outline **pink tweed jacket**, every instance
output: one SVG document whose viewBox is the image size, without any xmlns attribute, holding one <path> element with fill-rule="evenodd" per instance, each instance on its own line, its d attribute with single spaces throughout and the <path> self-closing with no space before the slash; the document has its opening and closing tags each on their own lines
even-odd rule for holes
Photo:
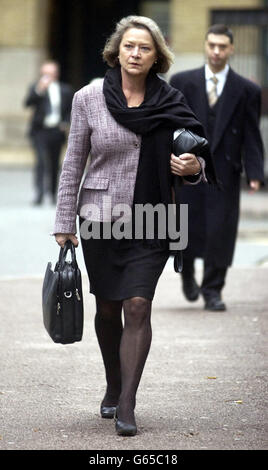
<svg viewBox="0 0 268 470">
<path fill-rule="evenodd" d="M 59 185 L 55 224 L 53 233 L 76 233 L 76 218 L 78 214 L 88 220 L 108 222 L 115 220 L 120 217 L 120 213 L 116 215 L 112 212 L 115 206 L 124 204 L 131 208 L 133 203 L 134 190 L 139 159 L 141 142 L 141 136 L 136 134 L 117 123 L 108 110 L 103 93 L 103 82 L 102 80 L 86 86 L 76 93 L 73 100 L 71 125 L 68 142 L 67 151 L 63 164 Z M 204 170 L 204 160 L 198 157 L 203 171 L 195 183 L 189 183 L 183 178 L 185 184 L 197 184 L 202 180 L 206 181 Z M 89 159 L 89 166 L 86 165 Z"/>
<path fill-rule="evenodd" d="M 73 100 L 71 125 L 68 142 L 67 152 L 63 164 L 59 185 L 55 224 L 53 233 L 76 233 L 76 218 L 77 214 L 94 221 L 109 221 L 109 211 L 105 210 L 105 203 L 113 207 L 118 204 L 128 204 L 131 208 L 133 201 L 134 189 L 139 158 L 141 141 L 141 137 L 118 124 L 107 109 L 102 89 L 102 81 L 85 86 L 76 93 Z M 89 164 L 85 173 L 87 161 L 90 153 Z M 81 185 L 84 172 L 85 176 Z"/>
</svg>

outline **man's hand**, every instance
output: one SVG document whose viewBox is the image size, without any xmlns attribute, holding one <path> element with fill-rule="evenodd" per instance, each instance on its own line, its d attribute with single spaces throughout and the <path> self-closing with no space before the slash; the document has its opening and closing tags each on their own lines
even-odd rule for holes
<svg viewBox="0 0 268 470">
<path fill-rule="evenodd" d="M 42 75 L 39 80 L 37 84 L 36 88 L 38 92 L 39 93 L 43 93 L 47 90 L 49 85 L 52 81 L 52 78 L 48 75 Z"/>
<path fill-rule="evenodd" d="M 249 183 L 250 190 L 249 191 L 250 194 L 253 194 L 260 189 L 261 184 L 259 180 L 250 180 Z"/>
<path fill-rule="evenodd" d="M 194 154 L 186 153 L 184 153 L 177 157 L 173 154 L 171 154 L 170 167 L 171 165 L 171 172 L 176 175 L 183 176 L 188 176 L 196 174 L 201 171 L 201 166 L 199 162 Z"/>
</svg>

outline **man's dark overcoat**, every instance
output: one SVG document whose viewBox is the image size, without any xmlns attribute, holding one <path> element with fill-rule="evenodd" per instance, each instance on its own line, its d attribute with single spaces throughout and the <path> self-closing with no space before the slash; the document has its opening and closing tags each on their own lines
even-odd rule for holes
<svg viewBox="0 0 268 470">
<path fill-rule="evenodd" d="M 181 203 L 189 203 L 189 243 L 185 253 L 188 256 L 205 258 L 206 262 L 215 266 L 220 267 L 231 265 L 234 251 L 239 215 L 240 177 L 244 169 L 247 179 L 264 181 L 263 160 L 263 146 L 259 128 L 259 122 L 261 107 L 261 90 L 256 84 L 239 75 L 230 68 L 227 77 L 225 85 L 215 108 L 215 115 L 213 120 L 208 104 L 205 79 L 205 67 L 197 69 L 178 73 L 172 76 L 170 83 L 173 87 L 183 92 L 188 103 L 204 127 L 208 138 L 218 179 L 222 184 L 221 190 L 210 185 L 200 184 L 196 186 L 186 186 L 182 187 Z"/>
<path fill-rule="evenodd" d="M 37 84 L 33 84 L 30 88 L 27 96 L 23 104 L 27 107 L 33 107 L 33 111 L 34 110 L 30 125 L 29 134 L 31 137 L 35 136 L 38 132 L 44 128 L 43 124 L 45 117 L 50 111 L 50 103 L 49 99 L 48 90 L 41 94 L 38 94 L 35 89 Z M 60 88 L 61 108 L 60 106 L 61 118 L 61 122 L 68 124 L 70 120 L 71 109 L 73 96 L 74 93 L 70 85 L 60 82 L 59 84 Z"/>
</svg>

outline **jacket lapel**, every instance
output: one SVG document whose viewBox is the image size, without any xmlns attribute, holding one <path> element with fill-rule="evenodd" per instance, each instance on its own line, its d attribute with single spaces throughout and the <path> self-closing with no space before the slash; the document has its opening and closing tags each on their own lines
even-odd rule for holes
<svg viewBox="0 0 268 470">
<path fill-rule="evenodd" d="M 224 88 L 220 99 L 219 104 L 215 126 L 213 139 L 211 145 L 211 149 L 212 153 L 214 153 L 218 144 L 219 144 L 221 138 L 231 117 L 238 101 L 244 89 L 240 87 L 237 81 L 235 72 L 231 68 L 228 73 L 228 74 Z"/>
<path fill-rule="evenodd" d="M 196 105 L 196 112 L 199 119 L 202 123 L 205 129 L 207 128 L 207 100 L 206 91 L 205 72 L 205 68 L 203 67 L 197 70 L 197 74 L 195 82 L 197 85 L 195 89 L 194 88 L 195 96 L 193 96 L 193 101 Z"/>
<path fill-rule="evenodd" d="M 59 84 L 60 88 L 60 103 L 61 113 L 61 117 L 65 116 L 64 115 L 65 105 L 65 97 L 64 88 L 61 83 Z"/>
</svg>

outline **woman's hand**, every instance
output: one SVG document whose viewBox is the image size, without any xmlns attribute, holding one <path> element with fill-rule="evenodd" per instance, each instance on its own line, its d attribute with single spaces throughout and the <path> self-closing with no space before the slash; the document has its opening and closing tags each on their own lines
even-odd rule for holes
<svg viewBox="0 0 268 470">
<path fill-rule="evenodd" d="M 183 176 L 188 176 L 197 174 L 201 170 L 201 166 L 198 160 L 194 154 L 186 153 L 184 153 L 177 157 L 173 154 L 171 154 L 170 167 L 171 165 L 171 172 L 176 175 Z"/>
<path fill-rule="evenodd" d="M 76 248 L 78 245 L 78 241 L 77 237 L 73 234 L 58 233 L 56 234 L 55 235 L 55 239 L 58 244 L 59 245 L 63 248 L 67 240 L 71 240 L 71 241 Z"/>
</svg>

